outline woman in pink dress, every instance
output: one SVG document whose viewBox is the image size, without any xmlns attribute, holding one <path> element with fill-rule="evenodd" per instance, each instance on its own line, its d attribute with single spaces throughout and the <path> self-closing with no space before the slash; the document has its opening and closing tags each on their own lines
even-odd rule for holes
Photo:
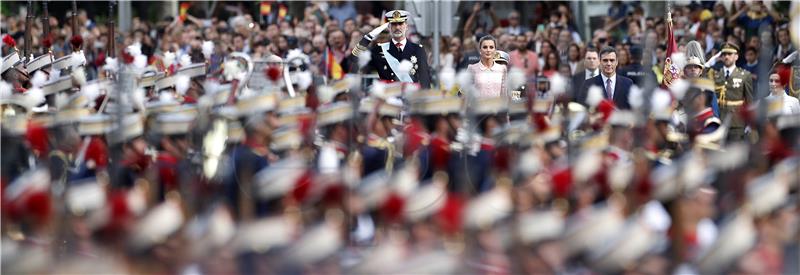
<svg viewBox="0 0 800 275">
<path fill-rule="evenodd" d="M 474 77 L 474 82 L 476 90 L 475 96 L 479 98 L 486 97 L 498 97 L 502 96 L 507 97 L 506 84 L 506 77 L 508 70 L 506 66 L 494 62 L 497 56 L 496 39 L 490 35 L 486 35 L 479 40 L 479 44 L 480 62 L 469 65 L 467 69 L 471 72 Z"/>
</svg>

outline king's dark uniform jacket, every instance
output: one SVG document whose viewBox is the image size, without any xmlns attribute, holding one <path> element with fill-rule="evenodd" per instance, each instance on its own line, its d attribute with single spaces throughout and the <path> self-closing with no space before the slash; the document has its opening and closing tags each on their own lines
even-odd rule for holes
<svg viewBox="0 0 800 275">
<path fill-rule="evenodd" d="M 414 83 L 419 83 L 422 89 L 430 88 L 431 82 L 430 69 L 428 64 L 427 55 L 423 47 L 418 44 L 406 40 L 406 44 L 401 52 L 393 43 L 389 42 L 389 47 L 387 51 L 398 60 L 398 64 L 404 60 L 407 60 L 412 63 L 412 68 L 409 73 L 411 78 Z M 380 80 L 396 81 L 400 81 L 395 72 L 391 68 L 387 62 L 386 58 L 380 45 L 378 44 L 369 47 L 371 57 L 370 61 L 364 68 L 364 73 L 371 73 L 377 70 Z"/>
</svg>

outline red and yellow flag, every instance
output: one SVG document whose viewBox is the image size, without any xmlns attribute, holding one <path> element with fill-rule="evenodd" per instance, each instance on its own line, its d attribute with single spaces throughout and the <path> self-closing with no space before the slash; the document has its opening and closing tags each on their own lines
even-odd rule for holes
<svg viewBox="0 0 800 275">
<path fill-rule="evenodd" d="M 191 3 L 187 2 L 183 2 L 185 3 L 181 3 L 179 9 L 179 17 L 181 21 L 185 21 L 188 13 L 188 11 L 191 5 Z"/>
<path fill-rule="evenodd" d="M 263 1 L 260 5 L 260 15 L 265 16 L 271 13 L 272 9 L 271 11 L 272 6 L 271 2 L 267 1 Z"/>
<path fill-rule="evenodd" d="M 288 9 L 286 5 L 282 3 L 280 3 L 278 9 L 278 19 L 282 21 L 287 15 L 288 13 Z"/>
<path fill-rule="evenodd" d="M 334 57 L 333 53 L 329 47 L 326 52 L 326 59 L 325 59 L 328 76 L 333 80 L 338 80 L 343 78 L 344 72 L 341 66 Z"/>
<path fill-rule="evenodd" d="M 666 56 L 663 71 L 662 88 L 669 88 L 673 80 L 679 78 L 679 71 L 677 67 L 673 64 L 671 58 L 673 53 L 677 52 L 677 45 L 674 37 L 674 33 L 671 15 L 671 12 L 668 12 L 666 21 L 667 25 L 667 36 L 668 34 Z"/>
</svg>

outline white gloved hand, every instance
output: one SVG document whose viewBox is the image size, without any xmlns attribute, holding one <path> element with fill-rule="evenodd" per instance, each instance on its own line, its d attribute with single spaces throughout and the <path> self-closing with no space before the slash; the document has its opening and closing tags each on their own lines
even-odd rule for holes
<svg viewBox="0 0 800 275">
<path fill-rule="evenodd" d="M 721 51 L 719 52 L 710 58 L 709 59 L 703 66 L 707 68 L 713 66 L 716 62 L 717 58 L 718 59 L 720 55 L 721 57 L 722 52 Z"/>
<path fill-rule="evenodd" d="M 381 25 L 369 32 L 367 36 L 366 36 L 369 41 L 371 41 L 376 37 L 382 32 L 386 29 L 387 29 L 389 24 L 388 22 Z"/>
</svg>

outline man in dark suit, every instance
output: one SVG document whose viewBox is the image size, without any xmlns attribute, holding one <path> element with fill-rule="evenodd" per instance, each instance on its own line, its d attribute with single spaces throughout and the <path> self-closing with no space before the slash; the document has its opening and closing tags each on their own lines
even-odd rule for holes
<svg viewBox="0 0 800 275">
<path fill-rule="evenodd" d="M 572 89 L 574 100 L 581 103 L 585 102 L 586 95 L 583 91 L 583 86 L 585 81 L 595 76 L 599 75 L 599 59 L 598 50 L 595 48 L 591 47 L 587 49 L 584 58 L 584 68 L 581 72 L 577 72 L 573 75 L 572 80 Z"/>
<path fill-rule="evenodd" d="M 409 14 L 407 11 L 399 10 L 394 10 L 385 14 L 388 22 L 365 35 L 353 51 L 353 56 L 357 58 L 361 53 L 368 50 L 371 54 L 371 59 L 362 71 L 366 73 L 377 72 L 381 80 L 419 83 L 423 89 L 430 88 L 431 76 L 426 52 L 420 44 L 413 43 L 407 39 L 406 34 L 408 27 L 407 21 Z M 391 41 L 384 43 L 379 43 L 370 47 L 369 45 L 375 37 L 388 27 L 391 35 Z M 403 61 L 409 61 L 411 64 L 411 70 L 405 71 L 400 64 Z"/>
<path fill-rule="evenodd" d="M 604 97 L 612 100 L 618 109 L 630 109 L 631 107 L 628 98 L 629 92 L 634 83 L 631 79 L 616 73 L 618 63 L 616 49 L 609 47 L 605 47 L 599 52 L 600 60 L 601 74 L 588 80 L 584 83 L 582 93 L 586 94 L 591 86 L 598 86 L 603 89 Z M 584 95 L 582 104 L 586 104 Z"/>
</svg>

